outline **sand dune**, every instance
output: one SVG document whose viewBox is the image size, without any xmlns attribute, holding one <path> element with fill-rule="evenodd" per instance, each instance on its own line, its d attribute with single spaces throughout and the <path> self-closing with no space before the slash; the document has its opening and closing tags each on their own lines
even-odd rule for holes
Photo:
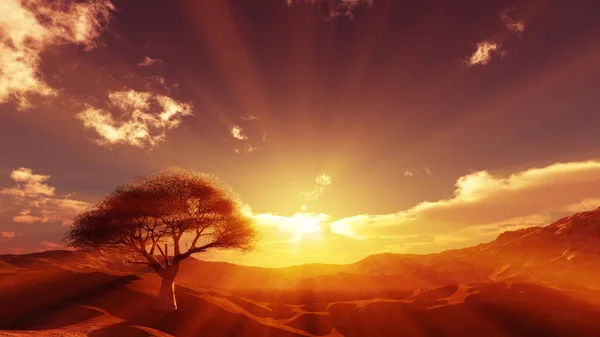
<svg viewBox="0 0 600 337">
<path fill-rule="evenodd" d="M 180 310 L 169 317 L 160 317 L 150 311 L 159 279 L 149 274 L 131 275 L 74 272 L 48 269 L 43 272 L 15 273 L 10 282 L 4 279 L 1 303 L 15 303 L 9 307 L 3 305 L 0 335 L 28 335 L 51 336 L 55 335 L 124 336 L 373 336 L 600 336 L 600 323 L 596 319 L 600 313 L 597 306 L 575 298 L 563 291 L 532 284 L 503 283 L 461 284 L 429 289 L 414 290 L 404 298 L 373 298 L 325 302 L 316 297 L 296 297 L 297 304 L 264 301 L 221 290 L 180 286 L 176 288 Z"/>
</svg>

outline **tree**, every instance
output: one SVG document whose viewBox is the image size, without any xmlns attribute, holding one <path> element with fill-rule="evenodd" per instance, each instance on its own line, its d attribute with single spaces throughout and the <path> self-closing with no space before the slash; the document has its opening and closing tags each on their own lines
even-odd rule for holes
<svg viewBox="0 0 600 337">
<path fill-rule="evenodd" d="M 118 187 L 97 204 L 77 215 L 63 240 L 70 246 L 81 249 L 115 249 L 135 259 L 131 263 L 143 263 L 154 269 L 162 279 L 161 287 L 157 299 L 157 308 L 163 312 L 174 312 L 177 308 L 174 290 L 174 283 L 181 261 L 194 254 L 204 252 L 210 249 L 235 249 L 246 251 L 253 249 L 258 233 L 254 227 L 252 217 L 244 211 L 238 197 L 224 184 L 213 176 L 177 168 L 170 168 L 153 175 L 136 178 L 131 182 Z"/>
</svg>

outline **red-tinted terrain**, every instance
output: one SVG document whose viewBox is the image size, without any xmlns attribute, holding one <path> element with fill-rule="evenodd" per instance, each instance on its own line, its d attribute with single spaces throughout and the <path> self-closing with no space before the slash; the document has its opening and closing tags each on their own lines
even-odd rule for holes
<svg viewBox="0 0 600 337">
<path fill-rule="evenodd" d="M 0 256 L 0 333 L 4 336 L 377 336 L 600 336 L 600 242 L 600 209 L 563 218 L 549 225 L 502 233 L 495 241 L 473 247 L 427 255 L 384 254 L 372 256 L 351 265 L 325 265 L 315 264 L 277 269 L 250 267 L 191 259 L 184 261 L 177 279 L 176 292 L 179 310 L 166 316 L 153 312 L 152 305 L 161 280 L 151 272 L 126 265 L 117 259 L 97 253 L 54 251 L 33 254 Z"/>
</svg>

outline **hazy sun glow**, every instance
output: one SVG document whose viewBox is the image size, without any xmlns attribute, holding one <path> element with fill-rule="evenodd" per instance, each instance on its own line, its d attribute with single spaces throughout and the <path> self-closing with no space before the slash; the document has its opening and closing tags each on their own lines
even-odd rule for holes
<svg viewBox="0 0 600 337">
<path fill-rule="evenodd" d="M 284 221 L 280 222 L 278 226 L 282 231 L 291 232 L 293 235 L 293 240 L 296 241 L 304 239 L 311 237 L 315 234 L 322 232 L 321 224 L 324 219 L 321 215 L 309 213 L 297 213 L 288 219 L 290 221 Z"/>
</svg>

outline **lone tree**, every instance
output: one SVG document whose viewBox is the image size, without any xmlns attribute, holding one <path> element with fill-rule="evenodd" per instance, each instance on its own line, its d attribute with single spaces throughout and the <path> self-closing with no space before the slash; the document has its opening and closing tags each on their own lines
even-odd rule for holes
<svg viewBox="0 0 600 337">
<path fill-rule="evenodd" d="M 131 182 L 119 187 L 100 202 L 87 210 L 77 215 L 72 226 L 65 236 L 64 241 L 70 246 L 81 249 L 114 249 L 131 255 L 134 260 L 129 262 L 146 264 L 155 270 L 162 279 L 162 283 L 157 300 L 157 308 L 163 312 L 174 312 L 177 308 L 174 290 L 174 282 L 181 261 L 196 253 L 204 252 L 210 249 L 236 249 L 247 251 L 252 249 L 258 234 L 255 228 L 251 217 L 243 212 L 241 203 L 235 194 L 221 182 L 212 176 L 176 168 L 171 168 L 154 175 L 137 178 Z"/>
</svg>

